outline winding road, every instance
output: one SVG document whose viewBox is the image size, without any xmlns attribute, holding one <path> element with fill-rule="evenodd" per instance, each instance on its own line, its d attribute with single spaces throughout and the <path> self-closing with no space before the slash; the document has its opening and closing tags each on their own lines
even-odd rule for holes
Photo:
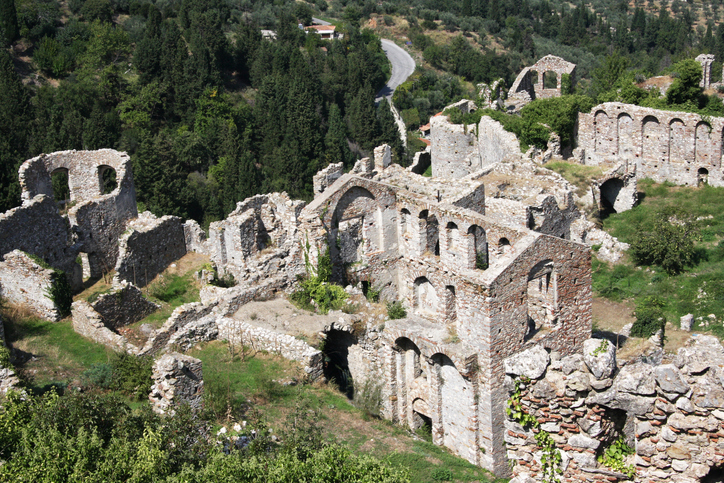
<svg viewBox="0 0 724 483">
<path fill-rule="evenodd" d="M 415 61 L 407 52 L 392 41 L 387 39 L 381 39 L 382 48 L 391 64 L 392 70 L 390 78 L 384 87 L 377 93 L 376 102 L 378 102 L 385 96 L 391 104 L 392 96 L 397 86 L 403 83 L 415 71 Z M 331 25 L 331 23 L 317 18 L 312 17 L 313 23 L 319 25 Z"/>
</svg>

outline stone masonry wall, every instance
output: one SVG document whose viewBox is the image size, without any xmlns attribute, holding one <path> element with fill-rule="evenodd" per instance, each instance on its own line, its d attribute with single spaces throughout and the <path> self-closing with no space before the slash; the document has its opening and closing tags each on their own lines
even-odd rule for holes
<svg viewBox="0 0 724 483">
<path fill-rule="evenodd" d="M 314 194 L 322 193 L 325 189 L 336 181 L 344 172 L 344 166 L 342 162 L 338 163 L 330 164 L 327 167 L 319 171 L 313 178 L 313 184 Z"/>
<path fill-rule="evenodd" d="M 53 283 L 53 270 L 44 268 L 38 264 L 25 253 L 19 250 L 15 250 L 5 254 L 5 261 L 0 263 L 0 296 L 11 303 L 26 306 L 42 318 L 53 321 L 60 320 L 60 315 L 54 303 L 48 296 Z"/>
<path fill-rule="evenodd" d="M 432 176 L 436 178 L 452 179 L 464 177 L 480 169 L 480 158 L 476 144 L 475 125 L 451 124 L 445 115 L 439 115 L 431 118 L 431 146 Z"/>
<path fill-rule="evenodd" d="M 628 481 L 628 476 L 604 467 L 596 459 L 616 438 L 623 437 L 636 452 L 625 459 L 635 470 L 635 481 L 696 483 L 724 463 L 724 385 L 721 378 L 724 365 L 724 349 L 715 337 L 695 335 L 670 362 L 655 364 L 640 362 L 628 363 L 617 371 L 614 346 L 605 340 L 591 339 L 584 343 L 582 354 L 561 357 L 557 354 L 521 354 L 506 362 L 507 386 L 510 395 L 515 391 L 513 378 L 524 376 L 530 380 L 520 385 L 522 408 L 538 420 L 540 429 L 549 432 L 561 457 L 562 482 L 595 481 Z M 514 482 L 541 481 L 541 452 L 532 438 L 537 431 L 531 427 L 523 427 L 509 417 L 506 422 L 506 440 L 509 457 L 513 463 Z"/>
<path fill-rule="evenodd" d="M 578 145 L 584 152 L 584 163 L 592 165 L 615 164 L 623 160 L 636 167 L 637 177 L 649 177 L 658 182 L 670 181 L 679 184 L 694 186 L 703 181 L 715 186 L 724 186 L 724 173 L 722 169 L 722 152 L 724 132 L 724 118 L 705 118 L 693 113 L 659 110 L 620 103 L 605 103 L 594 107 L 589 114 L 579 114 L 578 131 Z"/>
<path fill-rule="evenodd" d="M 121 327 L 131 324 L 144 318 L 160 308 L 158 305 L 146 299 L 139 288 L 127 282 L 121 282 L 120 286 L 115 288 L 111 293 L 104 294 L 91 304 L 93 308 L 102 318 L 104 325 L 112 330 L 116 330 Z"/>
<path fill-rule="evenodd" d="M 487 116 L 483 116 L 478 124 L 477 137 L 477 143 L 481 159 L 481 166 L 485 167 L 500 162 L 507 157 L 520 152 L 520 145 L 516 135 L 504 130 L 503 126 L 498 122 Z"/>
<path fill-rule="evenodd" d="M 198 359 L 182 354 L 171 352 L 164 355 L 154 362 L 152 377 L 154 381 L 149 396 L 149 400 L 154 411 L 160 414 L 174 414 L 174 407 L 183 404 L 188 404 L 193 410 L 197 411 L 201 409 L 203 401 L 203 379 L 202 362 Z"/>
<path fill-rule="evenodd" d="M 183 222 L 180 218 L 168 215 L 158 219 L 151 212 L 143 212 L 139 217 L 128 224 L 126 232 L 120 237 L 118 261 L 115 267 L 118 278 L 142 287 L 151 282 L 157 274 L 161 273 L 173 262 L 186 255 L 186 245 Z"/>
<path fill-rule="evenodd" d="M 72 326 L 75 332 L 94 341 L 102 344 L 118 352 L 127 352 L 133 354 L 138 354 L 139 350 L 136 346 L 132 345 L 126 338 L 106 327 L 100 314 L 94 310 L 92 306 L 84 300 L 80 300 L 72 303 Z"/>
<path fill-rule="evenodd" d="M 78 252 L 76 248 L 72 246 L 70 228 L 67 222 L 60 214 L 51 196 L 39 196 L 27 202 L 23 206 L 12 209 L 4 213 L 0 213 L 0 257 L 16 249 L 35 255 L 41 258 L 51 266 L 65 272 L 74 288 L 78 288 L 82 283 L 81 267 L 75 261 Z"/>
</svg>

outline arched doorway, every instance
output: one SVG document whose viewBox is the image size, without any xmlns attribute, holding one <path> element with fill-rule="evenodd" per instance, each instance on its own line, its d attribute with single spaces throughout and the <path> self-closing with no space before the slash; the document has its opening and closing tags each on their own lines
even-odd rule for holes
<svg viewBox="0 0 724 483">
<path fill-rule="evenodd" d="M 616 178 L 612 178 L 603 183 L 600 187 L 600 217 L 605 218 L 613 213 L 617 213 L 616 206 L 617 199 L 624 185 L 623 180 Z"/>
</svg>

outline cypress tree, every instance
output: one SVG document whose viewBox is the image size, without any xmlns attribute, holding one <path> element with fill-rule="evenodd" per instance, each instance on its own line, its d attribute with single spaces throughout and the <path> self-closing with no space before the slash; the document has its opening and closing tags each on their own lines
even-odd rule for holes
<svg viewBox="0 0 724 483">
<path fill-rule="evenodd" d="M 0 46 L 4 48 L 9 46 L 18 38 L 19 32 L 16 9 L 14 0 L 0 0 Z"/>
<path fill-rule="evenodd" d="M 0 213 L 18 204 L 20 200 L 20 192 L 17 174 L 18 165 L 27 157 L 27 134 L 31 119 L 31 109 L 27 90 L 22 84 L 14 68 L 12 60 L 8 52 L 0 50 Z"/>
</svg>

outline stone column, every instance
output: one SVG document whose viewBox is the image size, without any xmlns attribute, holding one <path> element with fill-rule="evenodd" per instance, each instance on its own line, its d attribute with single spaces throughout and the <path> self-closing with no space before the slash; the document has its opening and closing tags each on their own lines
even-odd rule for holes
<svg viewBox="0 0 724 483">
<path fill-rule="evenodd" d="M 715 56 L 710 54 L 701 54 L 694 59 L 701 64 L 702 68 L 702 79 L 700 83 L 700 86 L 705 89 L 709 88 L 711 84 L 711 66 L 715 59 Z"/>
</svg>

